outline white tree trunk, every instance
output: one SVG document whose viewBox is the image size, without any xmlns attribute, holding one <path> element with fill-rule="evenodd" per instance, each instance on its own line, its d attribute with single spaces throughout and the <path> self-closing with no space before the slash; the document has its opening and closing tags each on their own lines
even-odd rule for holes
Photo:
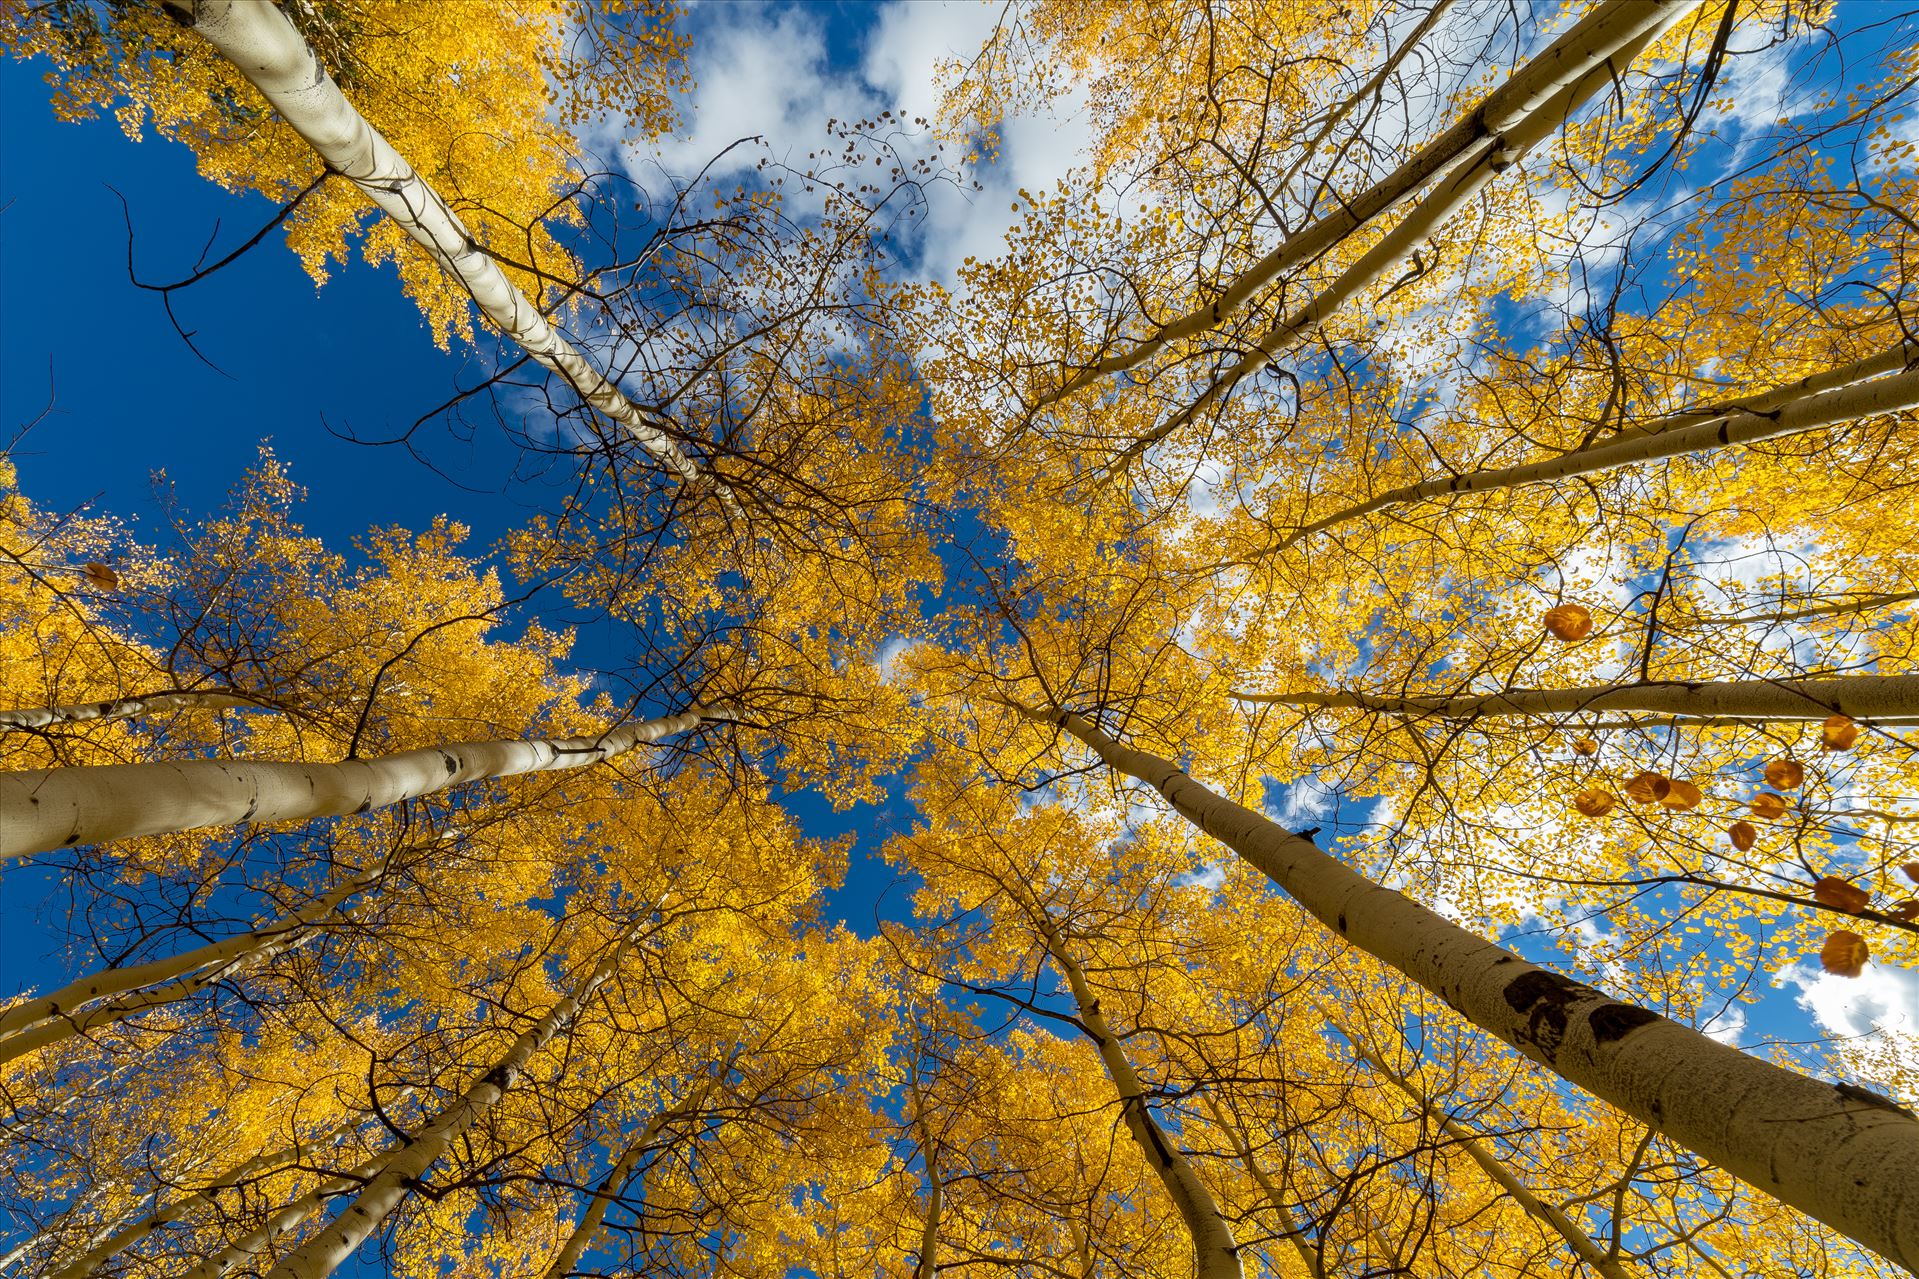
<svg viewBox="0 0 1919 1279">
<path fill-rule="evenodd" d="M 1570 82 L 1603 65 L 1640 33 L 1642 19 L 1631 0 L 1613 0 L 1601 5 L 1508 78 L 1470 113 L 1434 139 L 1383 180 L 1302 229 L 1245 271 L 1211 303 L 1161 327 L 1123 353 L 1098 361 L 1040 400 L 1034 408 L 1044 408 L 1106 377 L 1135 367 L 1169 344 L 1214 328 L 1285 271 L 1314 259 L 1370 222 L 1392 211 L 1430 182 L 1459 164 L 1476 144 L 1512 129 Z M 1387 74 L 1405 52 L 1415 46 L 1430 24 L 1430 17 L 1380 70 Z M 1383 76 L 1375 76 L 1354 100 L 1375 91 Z"/>
<path fill-rule="evenodd" d="M 1273 325 L 1258 344 L 1188 406 L 1121 452 L 1120 461 L 1130 460 L 1189 422 L 1247 378 L 1307 339 L 1333 312 L 1411 257 L 1416 248 L 1499 174 L 1559 130 L 1578 108 L 1607 88 L 1653 39 L 1696 7 L 1701 0 L 1617 0 L 1603 8 L 1606 54 L 1554 66 L 1557 75 L 1542 81 L 1540 103 L 1476 146 L 1468 159 L 1418 202 L 1384 237 L 1302 307 Z"/>
<path fill-rule="evenodd" d="M 722 1065 L 719 1072 L 682 1101 L 653 1115 L 629 1144 L 590 1197 L 587 1208 L 545 1272 L 546 1279 L 563 1279 L 572 1274 L 579 1259 L 595 1241 L 613 1200 L 620 1195 L 634 1168 L 669 1124 L 695 1111 L 721 1082 L 738 1056 L 737 1052 Z"/>
<path fill-rule="evenodd" d="M 936 1279 L 938 1242 L 943 1210 L 944 1188 L 939 1171 L 937 1149 L 927 1117 L 926 1104 L 918 1083 L 917 1062 L 908 1074 L 908 1084 L 916 1122 L 920 1132 L 922 1156 L 927 1184 L 927 1204 L 923 1218 L 919 1250 L 913 1273 L 914 1279 Z"/>
<path fill-rule="evenodd" d="M 235 760 L 204 760 L 32 770 L 0 774 L 0 860 L 66 847 L 213 826 L 295 821 L 365 812 L 472 781 L 581 768 L 694 728 L 714 713 L 710 708 L 695 708 L 679 714 L 630 724 L 597 737 L 471 742 L 409 751 L 387 757 L 331 763 Z"/>
<path fill-rule="evenodd" d="M 1008 703 L 1032 719 L 1058 726 L 1096 753 L 1110 769 L 1148 783 L 1199 829 L 1233 849 L 1340 936 L 1441 997 L 1464 1017 L 1575 1084 L 1760 1189 L 1901 1265 L 1919 1266 L 1919 1119 L 1862 1088 L 1824 1083 L 1760 1060 L 1638 1006 L 1618 1001 L 1478 937 L 1401 894 L 1373 883 L 1298 835 L 1205 788 L 1167 760 L 1120 744 L 1078 715 L 1054 709 L 1036 711 Z"/>
<path fill-rule="evenodd" d="M 321 1279 L 334 1271 L 375 1231 L 450 1146 L 502 1098 L 537 1052 L 570 1024 L 581 1008 L 612 975 L 631 946 L 636 932 L 622 938 L 576 987 L 514 1041 L 507 1051 L 460 1095 L 419 1128 L 383 1165 L 342 1213 L 316 1235 L 287 1256 L 270 1272 L 269 1279 Z"/>
<path fill-rule="evenodd" d="M 203 1187 L 170 1200 L 103 1237 L 79 1257 L 52 1274 L 48 1279 L 85 1279 L 114 1256 L 204 1205 L 212 1204 L 220 1191 L 231 1189 L 254 1177 L 312 1158 L 324 1147 L 335 1145 L 359 1129 L 361 1121 L 351 1120 L 340 1124 L 312 1141 L 297 1142 L 290 1146 L 255 1155 L 234 1166 Z M 410 1087 L 398 1096 L 411 1094 Z"/>
<path fill-rule="evenodd" d="M 1919 368 L 1919 343 L 1907 343 L 1889 352 L 1740 401 L 1676 415 L 1617 434 L 1595 444 L 1534 463 L 1478 471 L 1396 488 L 1307 524 L 1276 544 L 1281 551 L 1319 532 L 1395 505 L 1459 494 L 1544 483 L 1697 452 L 1788 436 L 1881 414 L 1903 411 L 1919 406 Z"/>
<path fill-rule="evenodd" d="M 1104 1018 L 1099 1001 L 1054 928 L 1041 917 L 1035 920 L 1042 932 L 1047 950 L 1066 977 L 1082 1023 L 1090 1034 L 1121 1101 L 1123 1122 L 1182 1218 L 1194 1246 L 1196 1279 L 1241 1279 L 1242 1271 L 1236 1241 L 1208 1188 L 1151 1113 L 1144 1088 L 1117 1038 Z"/>
<path fill-rule="evenodd" d="M 185 1275 L 185 1279 L 218 1279 L 239 1265 L 257 1256 L 273 1243 L 296 1229 L 323 1207 L 329 1199 L 342 1195 L 371 1176 L 392 1156 L 383 1153 L 354 1168 L 326 1180 L 274 1212 L 260 1225 L 207 1257 Z"/>
<path fill-rule="evenodd" d="M 651 454 L 684 482 L 699 479 L 699 467 L 661 430 L 659 414 L 635 403 L 594 368 L 584 355 L 552 327 L 535 304 L 516 288 L 447 204 L 345 98 L 296 29 L 270 0 L 162 0 L 163 4 L 231 61 L 331 169 L 343 175 L 407 232 L 469 294 L 489 321 L 539 363 L 567 382 L 585 402 L 626 429 Z"/>
<path fill-rule="evenodd" d="M 1454 696 L 1390 696 L 1360 693 L 1232 694 L 1236 700 L 1260 704 L 1361 710 L 1419 718 L 1458 720 L 1512 716 L 1558 716 L 1625 711 L 1735 722 L 1822 720 L 1836 713 L 1866 722 L 1899 723 L 1919 719 L 1919 674 L 1689 683 L 1675 681 L 1551 690 L 1514 689 L 1503 692 Z"/>
<path fill-rule="evenodd" d="M 377 869 L 353 876 L 300 911 L 251 931 L 163 959 L 100 971 L 45 995 L 26 1000 L 0 1013 L 0 1063 L 61 1040 L 188 997 L 217 981 L 229 979 L 301 944 L 313 934 L 312 927 L 348 898 L 363 890 L 378 877 Z M 138 992 L 127 998 L 80 1011 L 85 1004 L 129 992 Z"/>
<path fill-rule="evenodd" d="M 0 732 L 38 729 L 64 724 L 125 719 L 183 710 L 231 709 L 237 708 L 272 709 L 271 704 L 235 693 L 214 691 L 195 692 L 175 691 L 101 701 L 0 711 Z"/>
<path fill-rule="evenodd" d="M 1256 1154 L 1242 1130 L 1231 1122 L 1214 1099 L 1202 1093 L 1202 1097 L 1216 1124 L 1231 1143 L 1241 1161 L 1264 1195 L 1279 1224 L 1281 1233 L 1291 1244 L 1312 1279 L 1327 1279 L 1317 1251 L 1308 1244 L 1304 1232 L 1288 1207 L 1281 1189 L 1259 1165 Z"/>
</svg>

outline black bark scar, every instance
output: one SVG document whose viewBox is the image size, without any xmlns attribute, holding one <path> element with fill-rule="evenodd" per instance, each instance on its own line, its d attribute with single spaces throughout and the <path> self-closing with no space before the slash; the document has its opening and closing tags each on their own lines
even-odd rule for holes
<svg viewBox="0 0 1919 1279">
<path fill-rule="evenodd" d="M 1586 1016 L 1594 1039 L 1601 1044 L 1615 1042 L 1640 1027 L 1659 1020 L 1659 1015 L 1641 1007 L 1607 999 L 1601 992 L 1558 974 L 1536 970 L 1515 978 L 1503 991 L 1507 1003 L 1515 1012 L 1528 1017 L 1523 1037 L 1551 1059 L 1563 1044 L 1575 1004 L 1590 1000 L 1602 1002 Z"/>
</svg>

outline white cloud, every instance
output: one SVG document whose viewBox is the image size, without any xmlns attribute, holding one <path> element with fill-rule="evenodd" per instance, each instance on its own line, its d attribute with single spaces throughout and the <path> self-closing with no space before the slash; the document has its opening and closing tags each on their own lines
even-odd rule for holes
<svg viewBox="0 0 1919 1279">
<path fill-rule="evenodd" d="M 1791 984 L 1800 990 L 1797 1001 L 1824 1030 L 1851 1038 L 1887 1032 L 1919 1036 L 1919 973 L 1870 962 L 1858 978 L 1846 978 L 1794 963 L 1779 971 L 1774 985 Z"/>
</svg>

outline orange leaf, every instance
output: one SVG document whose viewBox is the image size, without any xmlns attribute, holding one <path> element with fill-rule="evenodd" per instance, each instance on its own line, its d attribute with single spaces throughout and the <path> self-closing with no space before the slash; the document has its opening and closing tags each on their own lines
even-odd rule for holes
<svg viewBox="0 0 1919 1279">
<path fill-rule="evenodd" d="M 1699 787 L 1689 782 L 1677 780 L 1669 781 L 1667 793 L 1660 797 L 1659 801 L 1662 806 L 1673 811 L 1688 811 L 1702 802 L 1703 796 Z"/>
<path fill-rule="evenodd" d="M 1850 717 L 1843 715 L 1835 715 L 1828 718 L 1822 725 L 1822 747 L 1829 751 L 1845 751 L 1852 747 L 1858 735 L 1858 726 Z"/>
<path fill-rule="evenodd" d="M 1870 894 L 1847 881 L 1836 877 L 1828 876 L 1818 880 L 1813 887 L 1814 899 L 1824 905 L 1851 913 L 1857 913 L 1865 908 L 1870 900 Z"/>
<path fill-rule="evenodd" d="M 1592 739 L 1584 737 L 1576 738 L 1570 745 L 1575 754 L 1587 757 L 1595 755 L 1599 748 L 1598 743 Z"/>
<path fill-rule="evenodd" d="M 1778 818 L 1786 812 L 1789 802 L 1784 796 L 1763 792 L 1754 797 L 1750 806 L 1754 815 L 1766 820 Z"/>
<path fill-rule="evenodd" d="M 1736 849 L 1742 852 L 1748 851 L 1755 845 L 1758 830 L 1748 822 L 1742 820 L 1732 824 L 1728 831 L 1729 838 Z"/>
<path fill-rule="evenodd" d="M 1627 797 L 1637 803 L 1645 804 L 1663 800 L 1673 787 L 1671 780 L 1656 772 L 1642 771 L 1626 782 L 1623 788 Z"/>
<path fill-rule="evenodd" d="M 1822 967 L 1828 972 L 1847 977 L 1858 977 L 1870 956 L 1869 948 L 1864 938 L 1850 931 L 1840 930 L 1830 934 L 1821 951 L 1820 958 Z"/>
<path fill-rule="evenodd" d="M 1781 758 L 1767 763 L 1764 770 L 1764 776 L 1767 784 L 1777 789 L 1784 790 L 1795 789 L 1804 783 L 1804 767 L 1795 761 Z"/>
<path fill-rule="evenodd" d="M 1609 792 L 1600 788 L 1589 788 L 1579 792 L 1574 798 L 1574 806 L 1583 815 L 1596 818 L 1604 815 L 1614 807 L 1615 797 Z"/>
<path fill-rule="evenodd" d="M 89 585 L 100 591 L 114 591 L 119 585 L 120 580 L 116 571 L 106 564 L 95 562 L 88 562 L 80 572 Z"/>
<path fill-rule="evenodd" d="M 1593 620 L 1589 610 L 1577 604 L 1561 604 L 1544 613 L 1543 622 L 1545 629 L 1557 639 L 1568 642 L 1580 640 L 1591 634 L 1593 629 Z"/>
</svg>

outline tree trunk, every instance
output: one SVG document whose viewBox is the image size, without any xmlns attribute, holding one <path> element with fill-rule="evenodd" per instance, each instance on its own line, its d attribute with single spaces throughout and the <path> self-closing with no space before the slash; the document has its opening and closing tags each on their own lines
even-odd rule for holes
<svg viewBox="0 0 1919 1279">
<path fill-rule="evenodd" d="M 344 1211 L 315 1236 L 287 1256 L 270 1272 L 269 1279 L 321 1279 L 340 1266 L 401 1202 L 449 1146 L 501 1099 L 536 1053 L 571 1023 L 580 1009 L 613 974 L 634 941 L 634 931 L 618 941 L 578 986 L 516 1039 L 507 1051 L 457 1098 L 407 1138 L 404 1145 L 388 1159 Z"/>
<path fill-rule="evenodd" d="M 1241 1279 L 1242 1270 L 1234 1237 L 1209 1190 L 1151 1113 L 1143 1086 L 1118 1040 L 1104 1019 L 1098 999 L 1091 991 L 1079 966 L 1064 946 L 1056 930 L 1041 916 L 1035 920 L 1042 932 L 1047 949 L 1066 977 L 1081 1020 L 1093 1041 L 1120 1098 L 1124 1123 L 1180 1214 L 1194 1245 L 1197 1279 Z"/>
<path fill-rule="evenodd" d="M 917 1066 L 908 1078 L 916 1121 L 921 1133 L 922 1154 L 928 1188 L 928 1199 L 922 1227 L 919 1252 L 914 1271 L 914 1279 L 936 1279 L 938 1237 L 943 1209 L 943 1185 L 939 1174 L 936 1147 L 926 1117 L 925 1103 L 918 1084 Z"/>
<path fill-rule="evenodd" d="M 0 711 L 0 732 L 40 729 L 58 725 L 97 721 L 120 720 L 184 710 L 233 709 L 275 709 L 270 702 L 236 693 L 219 691 L 174 691 L 100 701 Z"/>
<path fill-rule="evenodd" d="M 1441 1110 L 1409 1080 L 1392 1069 L 1360 1037 L 1330 1018 L 1328 1024 L 1346 1038 L 1364 1064 L 1390 1083 L 1466 1153 L 1522 1210 L 1557 1233 L 1578 1257 L 1606 1279 L 1633 1279 L 1616 1257 L 1609 1255 L 1564 1211 L 1539 1199 L 1469 1130 Z"/>
<path fill-rule="evenodd" d="M 660 415 L 633 402 L 594 368 L 584 355 L 552 327 L 535 304 L 514 286 L 445 201 L 348 102 L 294 26 L 270 0 L 162 0 L 163 5 L 182 23 L 205 38 L 244 75 L 332 170 L 346 177 L 400 226 L 467 292 L 492 324 L 543 366 L 564 380 L 585 402 L 626 429 L 656 459 L 685 482 L 699 479 L 699 467 L 660 429 Z"/>
<path fill-rule="evenodd" d="M 591 1195 L 587 1208 L 545 1272 L 545 1279 L 565 1279 L 594 1240 L 612 1203 L 632 1174 L 634 1168 L 668 1124 L 696 1110 L 719 1084 L 738 1056 L 737 1052 L 722 1065 L 720 1072 L 680 1102 L 653 1115 L 642 1128 Z"/>
<path fill-rule="evenodd" d="M 1212 329 L 1288 269 L 1312 261 L 1368 223 L 1392 211 L 1427 184 L 1456 166 L 1474 145 L 1515 127 L 1568 83 L 1605 64 L 1639 33 L 1643 19 L 1633 3 L 1616 0 L 1599 6 L 1490 93 L 1475 110 L 1428 143 L 1386 178 L 1301 230 L 1251 266 L 1209 304 L 1163 326 L 1121 354 L 1102 359 L 1038 401 L 1035 411 L 1063 399 L 1105 377 L 1136 367 L 1168 344 Z M 1389 73 L 1397 58 L 1415 46 L 1429 26 L 1424 22 L 1397 54 L 1380 69 Z M 1377 90 L 1379 76 L 1355 97 Z"/>
<path fill-rule="evenodd" d="M 75 1260 L 51 1275 L 49 1279 L 86 1279 L 108 1260 L 204 1204 L 212 1204 L 220 1191 L 234 1188 L 256 1175 L 269 1173 L 310 1157 L 321 1146 L 336 1144 L 359 1129 L 361 1121 L 351 1120 L 335 1126 L 318 1139 L 254 1155 L 231 1168 L 206 1186 L 173 1199 L 111 1232 Z M 410 1087 L 401 1096 L 411 1093 Z"/>
<path fill-rule="evenodd" d="M 1249 703 L 1354 709 L 1421 718 L 1456 720 L 1514 716 L 1558 716 L 1613 711 L 1635 711 L 1680 717 L 1762 722 L 1822 720 L 1836 713 L 1869 722 L 1903 722 L 1919 718 L 1919 675 L 1896 675 L 1711 682 L 1666 681 L 1555 690 L 1519 690 L 1458 696 L 1389 696 L 1361 693 L 1232 694 L 1235 699 Z"/>
<path fill-rule="evenodd" d="M 0 775 L 0 860 L 66 847 L 214 826 L 294 821 L 361 813 L 472 781 L 581 768 L 697 727 L 714 712 L 696 708 L 676 715 L 634 723 L 596 737 L 468 742 L 334 764 L 241 760 L 204 760 L 30 770 Z"/>
<path fill-rule="evenodd" d="M 255 930 L 171 957 L 122 968 L 110 968 L 0 1012 L 0 1032 L 10 1032 L 0 1039 L 0 1064 L 52 1043 L 188 997 L 217 981 L 229 978 L 297 946 L 314 934 L 311 927 L 378 878 L 378 869 L 354 876 L 301 910 Z M 79 1012 L 84 1004 L 128 992 L 139 993 Z"/>
<path fill-rule="evenodd" d="M 1626 1004 L 1491 944 L 1398 893 L 1371 882 L 1296 834 L 1200 785 L 1167 760 L 1120 744 L 1078 715 L 1054 709 L 1035 711 L 1009 703 L 1031 719 L 1058 726 L 1093 751 L 1113 770 L 1148 783 L 1197 828 L 1233 849 L 1340 936 L 1438 995 L 1464 1017 L 1575 1084 L 1737 1176 L 1908 1269 L 1919 1264 L 1919 1119 L 1863 1088 L 1827 1084 L 1760 1060 L 1638 1006 Z"/>
<path fill-rule="evenodd" d="M 1244 1133 L 1227 1119 L 1223 1110 L 1211 1096 L 1201 1095 L 1216 1124 L 1232 1144 L 1237 1155 L 1264 1195 L 1280 1226 L 1282 1235 L 1290 1242 L 1312 1279 L 1327 1279 L 1317 1251 L 1308 1245 L 1303 1231 L 1287 1206 L 1281 1190 L 1258 1164 L 1257 1157 Z"/>
<path fill-rule="evenodd" d="M 1607 38 L 1593 42 L 1604 54 L 1553 65 L 1554 76 L 1542 78 L 1543 101 L 1474 147 L 1469 158 L 1422 199 L 1376 244 L 1303 306 L 1274 325 L 1251 350 L 1192 403 L 1121 452 L 1122 464 L 1189 422 L 1247 378 L 1306 340 L 1333 312 L 1409 258 L 1416 248 L 1499 174 L 1560 129 L 1579 107 L 1607 88 L 1653 39 L 1696 7 L 1701 0 L 1632 0 L 1606 6 L 1595 16 Z"/>
<path fill-rule="evenodd" d="M 1284 550 L 1321 531 L 1392 506 L 1451 495 L 1544 483 L 1692 453 L 1788 436 L 1919 405 L 1919 370 L 1907 367 L 1919 361 L 1919 343 L 1906 343 L 1890 352 L 1787 385 L 1766 394 L 1701 411 L 1685 412 L 1536 463 L 1485 470 L 1396 488 L 1305 525 L 1277 544 L 1274 550 Z"/>
<path fill-rule="evenodd" d="M 375 1173 L 392 1156 L 384 1153 L 348 1171 L 323 1181 L 311 1190 L 275 1211 L 260 1225 L 203 1260 L 186 1274 L 186 1279 L 218 1279 L 237 1266 L 256 1257 L 274 1242 L 295 1230 L 324 1206 L 327 1200 L 345 1193 Z"/>
</svg>

